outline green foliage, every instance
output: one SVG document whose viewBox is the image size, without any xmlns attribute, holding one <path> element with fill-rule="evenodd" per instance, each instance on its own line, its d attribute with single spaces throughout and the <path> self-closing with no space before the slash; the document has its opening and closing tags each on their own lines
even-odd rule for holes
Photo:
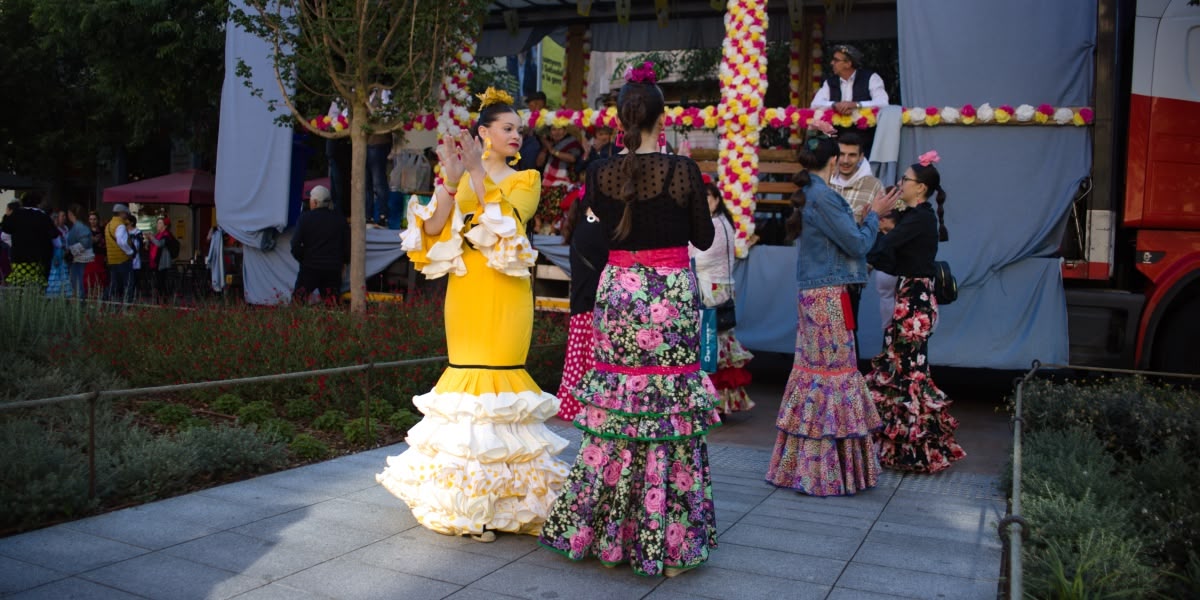
<svg viewBox="0 0 1200 600">
<path fill-rule="evenodd" d="M 1049 568 L 1045 571 L 1034 572 L 1029 579 L 1027 589 L 1040 591 L 1035 597 L 1063 600 L 1074 599 L 1137 599 L 1156 596 L 1159 588 L 1158 576 L 1154 567 L 1144 559 L 1138 542 L 1117 536 L 1106 530 L 1092 530 L 1078 533 L 1076 538 L 1067 543 L 1053 540 L 1041 559 Z"/>
<path fill-rule="evenodd" d="M 52 519 L 78 518 L 98 508 L 144 501 L 176 494 L 200 482 L 273 470 L 287 463 L 283 445 L 268 442 L 252 430 L 237 427 L 189 428 L 175 435 L 155 436 L 134 424 L 129 416 L 116 416 L 108 403 L 101 403 L 96 410 L 96 434 L 97 500 L 88 499 L 87 409 L 80 407 L 46 411 L 44 423 L 25 418 L 0 423 L 0 450 L 7 459 L 0 462 L 0 532 L 9 532 L 38 526 Z"/>
<path fill-rule="evenodd" d="M 165 425 L 172 426 L 179 426 L 192 417 L 191 408 L 187 405 L 175 403 L 162 405 L 154 412 L 156 420 Z"/>
<path fill-rule="evenodd" d="M 103 2 L 63 2 L 56 0 L 6 0 L 0 10 L 0 32 L 5 58 L 0 68 L 0 97 L 6 98 L 8 113 L 26 115 L 0 123 L 0 139 L 21 141 L 0 147 L 0 167 L 40 178 L 61 180 L 69 169 L 93 170 L 101 150 L 169 143 L 169 136 L 186 141 L 210 157 L 215 156 L 219 93 L 224 74 L 224 26 L 228 4 L 223 0 L 111 0 Z"/>
<path fill-rule="evenodd" d="M 272 439 L 280 440 L 284 442 L 289 442 L 296 436 L 296 427 L 289 421 L 278 418 L 272 418 L 265 421 L 262 426 L 262 433 Z"/>
<path fill-rule="evenodd" d="M 437 107 L 437 87 L 452 64 L 451 59 L 470 37 L 474 37 L 489 3 L 485 0 L 464 0 L 453 3 L 398 0 L 382 4 L 369 0 L 313 0 L 302 4 L 296 0 L 276 2 L 248 2 L 246 10 L 235 8 L 230 15 L 237 26 L 279 48 L 272 58 L 281 90 L 297 90 L 287 103 L 268 100 L 269 109 L 287 112 L 278 121 L 307 123 L 314 115 L 323 114 L 331 98 L 343 98 L 353 120 L 366 118 L 372 131 L 383 132 L 398 130 L 413 115 L 431 112 Z M 369 112 L 365 105 L 372 90 L 385 86 L 393 91 L 392 103 Z M 266 98 L 263 89 L 254 87 L 254 74 L 247 64 L 239 62 L 238 74 L 255 95 Z"/>
<path fill-rule="evenodd" d="M 237 415 L 240 410 L 244 405 L 244 401 L 240 396 L 230 393 L 224 393 L 215 398 L 210 404 L 210 408 L 216 412 L 227 415 Z"/>
<path fill-rule="evenodd" d="M 1136 495 L 1135 486 L 1128 475 L 1118 471 L 1118 463 L 1091 433 L 1082 429 L 1075 428 L 1060 432 L 1036 432 L 1026 436 L 1023 445 L 1025 459 L 1023 463 L 1023 488 L 1036 489 L 1044 486 L 1071 499 L 1080 499 L 1089 494 L 1120 504 Z"/>
<path fill-rule="evenodd" d="M 296 456 L 304 460 L 319 460 L 325 458 L 329 455 L 329 449 L 327 445 L 309 434 L 298 434 L 292 441 L 289 446 L 290 451 Z"/>
<path fill-rule="evenodd" d="M 1200 444 L 1200 394 L 1193 390 L 1168 386 L 1154 385 L 1141 378 L 1101 379 L 1091 382 L 1058 384 L 1034 379 L 1023 390 L 1023 414 L 1028 430 L 1048 429 L 1060 430 L 1078 426 L 1089 427 L 1114 455 L 1123 460 L 1140 460 L 1157 454 L 1169 448 L 1191 449 Z"/>
<path fill-rule="evenodd" d="M 3 287 L 3 296 L 0 300 L 0 362 L 0 402 L 43 398 L 122 386 L 119 377 L 109 368 L 94 359 L 90 348 L 84 345 L 83 338 L 86 324 L 97 318 L 97 310 L 94 304 L 81 305 L 71 300 L 46 297 L 43 289 Z"/>
<path fill-rule="evenodd" d="M 369 413 L 372 418 L 380 420 L 387 420 L 395 410 L 391 404 L 386 400 L 376 397 L 371 397 L 370 401 Z M 367 415 L 367 402 L 359 402 L 358 415 Z"/>
<path fill-rule="evenodd" d="M 32 420 L 18 420 L 0 423 L 0 455 L 7 457 L 0 464 L 0 532 L 9 531 L 26 523 L 36 523 L 60 516 L 78 516 L 95 509 L 96 503 L 88 499 L 88 475 L 85 460 L 79 460 L 77 449 L 54 443 L 52 431 Z"/>
<path fill-rule="evenodd" d="M 1194 482 L 1200 479 L 1200 459 L 1195 452 L 1195 442 L 1200 439 L 1200 397 L 1195 391 L 1154 384 L 1140 378 L 1057 383 L 1035 380 L 1023 388 L 1023 420 L 1029 432 L 1024 441 L 1023 508 L 1034 532 L 1025 551 L 1029 588 L 1036 597 L 1089 598 L 1190 597 L 1195 589 L 1195 540 L 1200 539 L 1200 500 L 1194 492 Z"/>
<path fill-rule="evenodd" d="M 156 400 L 148 400 L 140 403 L 138 407 L 141 412 L 148 415 L 154 415 L 165 406 L 164 402 Z"/>
<path fill-rule="evenodd" d="M 196 470 L 198 475 L 207 475 L 212 478 L 223 478 L 234 475 L 263 473 L 276 470 L 286 465 L 286 446 L 273 440 L 269 440 L 251 428 L 228 426 L 191 429 L 176 436 L 179 441 L 195 449 Z"/>
<path fill-rule="evenodd" d="M 348 417 L 344 411 L 336 410 L 328 410 L 316 418 L 312 424 L 313 428 L 322 431 L 340 431 L 344 426 Z"/>
<path fill-rule="evenodd" d="M 408 429 L 415 425 L 421 420 L 421 415 L 413 412 L 407 409 L 401 408 L 392 413 L 387 420 L 388 425 L 397 432 L 402 433 L 407 433 Z"/>
<path fill-rule="evenodd" d="M 315 402 L 307 398 L 296 398 L 287 401 L 284 411 L 288 418 L 295 420 L 301 420 L 306 421 L 312 419 L 317 414 L 317 407 Z"/>
<path fill-rule="evenodd" d="M 364 417 L 353 419 L 346 422 L 342 430 L 344 436 L 348 443 L 359 445 L 368 443 L 374 439 L 378 439 L 380 435 L 380 421 L 374 418 L 368 419 Z"/>
<path fill-rule="evenodd" d="M 274 407 L 269 403 L 261 400 L 248 403 L 238 410 L 238 422 L 242 424 L 251 424 L 262 425 L 271 419 L 277 416 Z"/>
</svg>

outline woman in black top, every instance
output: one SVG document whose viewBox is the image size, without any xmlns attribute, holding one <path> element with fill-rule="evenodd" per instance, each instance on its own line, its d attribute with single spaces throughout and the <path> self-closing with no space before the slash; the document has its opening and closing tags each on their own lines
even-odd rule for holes
<svg viewBox="0 0 1200 600">
<path fill-rule="evenodd" d="M 585 196 L 611 239 L 608 261 L 601 274 L 594 312 L 594 365 L 572 392 L 585 407 L 574 423 L 583 433 L 579 455 L 541 532 L 540 543 L 576 561 L 593 555 L 606 565 L 629 563 L 637 574 L 669 576 L 704 563 L 717 540 L 705 432 L 719 423 L 713 386 L 699 367 L 699 292 L 688 262 L 688 242 L 703 250 L 712 244 L 714 232 L 699 168 L 691 159 L 658 153 L 656 141 L 663 125 L 664 99 L 647 66 L 633 71 L 619 94 L 618 116 L 624 128 L 626 153 L 588 168 Z"/>
<path fill-rule="evenodd" d="M 935 152 L 928 152 L 906 170 L 899 184 L 900 198 L 909 207 L 901 212 L 892 231 L 878 238 L 866 259 L 874 268 L 898 278 L 892 322 L 885 331 L 885 350 L 872 360 L 872 370 L 866 378 L 885 428 L 876 434 L 880 446 L 880 461 L 884 466 L 899 470 L 930 473 L 941 471 L 966 455 L 954 438 L 958 423 L 947 411 L 950 401 L 931 379 L 927 357 L 927 343 L 937 319 L 938 307 L 933 291 L 934 264 L 939 241 L 949 240 L 943 217 L 946 195 L 940 184 L 940 174 L 933 165 L 939 160 Z M 930 198 L 937 198 L 936 214 L 930 203 Z"/>
</svg>

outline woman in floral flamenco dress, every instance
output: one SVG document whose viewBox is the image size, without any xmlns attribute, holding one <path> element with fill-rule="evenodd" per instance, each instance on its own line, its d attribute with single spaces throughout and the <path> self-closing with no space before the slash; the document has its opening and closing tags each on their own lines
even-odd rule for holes
<svg viewBox="0 0 1200 600">
<path fill-rule="evenodd" d="M 580 189 L 568 195 L 569 204 L 562 231 L 564 243 L 569 244 L 571 273 L 570 290 L 570 316 L 567 347 L 561 383 L 557 395 L 560 401 L 558 418 L 571 421 L 581 412 L 583 406 L 574 396 L 573 390 L 583 376 L 594 364 L 593 347 L 594 337 L 593 322 L 596 296 L 602 268 L 607 264 L 609 242 L 607 232 L 584 198 Z"/>
<path fill-rule="evenodd" d="M 948 241 L 948 233 L 943 220 L 943 208 L 946 196 L 940 185 L 940 175 L 934 164 L 940 160 L 937 153 L 932 151 L 925 154 L 905 172 L 899 186 L 900 198 L 909 208 L 900 213 L 893 231 L 879 238 L 867 258 L 876 269 L 898 277 L 892 321 L 885 333 L 885 350 L 872 360 L 872 370 L 866 377 L 885 427 L 876 436 L 880 446 L 880 460 L 885 467 L 905 471 L 934 473 L 945 469 L 967 455 L 953 437 L 959 423 L 947 411 L 951 402 L 931 379 L 926 347 L 938 316 L 938 305 L 933 293 L 934 263 L 939 241 Z M 936 215 L 929 201 L 936 194 Z"/>
<path fill-rule="evenodd" d="M 523 235 L 526 219 L 533 214 L 539 200 L 540 174 L 534 170 L 515 172 L 504 161 L 516 155 L 521 141 L 517 116 L 508 94 L 490 89 L 484 96 L 475 139 L 467 131 L 456 139 L 447 138 L 438 149 L 445 180 L 425 207 L 414 198 L 409 204 L 409 227 L 400 235 L 414 265 L 428 277 L 450 276 L 446 292 L 445 325 L 450 364 L 431 392 L 413 399 L 424 418 L 407 433 L 408 451 L 390 458 L 376 480 L 408 504 L 419 523 L 437 532 L 452 535 L 468 534 L 480 541 L 493 541 L 496 531 L 537 534 L 566 475 L 568 466 L 554 457 L 568 442 L 550 431 L 543 422 L 558 411 L 557 399 L 541 391 L 524 368 L 532 331 L 533 306 L 529 270 L 537 255 Z"/>
<path fill-rule="evenodd" d="M 732 267 L 734 256 L 734 231 L 731 216 L 722 199 L 721 191 L 705 174 L 704 178 L 707 201 L 714 229 L 714 242 L 706 251 L 691 250 L 703 307 L 713 308 L 735 297 Z M 717 370 L 710 377 L 719 398 L 718 411 L 724 414 L 751 410 L 755 405 L 744 388 L 751 382 L 751 374 L 744 368 L 754 356 L 736 340 L 735 331 L 733 327 L 718 331 L 718 349 Z"/>
<path fill-rule="evenodd" d="M 883 426 L 863 377 L 858 370 L 851 302 L 847 285 L 866 282 L 867 272 L 865 257 L 875 240 L 878 229 L 878 213 L 895 200 L 895 195 L 880 194 L 870 205 L 860 225 L 846 200 L 825 183 L 834 172 L 839 145 L 829 137 L 812 137 L 797 155 L 804 169 L 793 179 L 799 188 L 792 197 L 793 211 L 786 225 L 790 237 L 797 238 L 798 323 L 795 359 L 777 418 L 778 434 L 766 479 L 770 484 L 815 496 L 852 495 L 877 485 L 880 468 L 871 433 Z"/>
<path fill-rule="evenodd" d="M 575 395 L 585 406 L 574 424 L 584 432 L 579 455 L 543 529 L 539 542 L 575 561 L 594 555 L 606 566 L 629 563 L 636 574 L 670 576 L 704 563 L 717 540 L 705 432 L 719 423 L 713 386 L 699 367 L 699 294 L 688 260 L 688 242 L 703 250 L 712 244 L 713 232 L 699 169 L 691 159 L 657 153 L 665 105 L 649 63 L 631 72 L 619 95 L 619 118 L 624 128 L 625 154 L 589 167 L 586 188 L 594 212 L 611 233 L 608 265 L 603 269 L 594 309 L 595 364 L 576 387 Z"/>
</svg>

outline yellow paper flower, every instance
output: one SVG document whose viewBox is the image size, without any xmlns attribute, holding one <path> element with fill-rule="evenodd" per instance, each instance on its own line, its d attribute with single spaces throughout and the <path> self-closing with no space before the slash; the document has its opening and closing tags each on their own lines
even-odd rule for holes
<svg viewBox="0 0 1200 600">
<path fill-rule="evenodd" d="M 481 102 L 480 107 L 481 109 L 493 104 L 505 104 L 512 105 L 514 102 L 512 96 L 505 91 L 496 89 L 492 87 L 488 87 L 486 91 L 482 94 L 477 95 Z"/>
<path fill-rule="evenodd" d="M 1007 111 L 1003 109 L 995 109 L 995 120 L 999 123 L 1007 123 L 1011 118 L 1011 114 Z"/>
<path fill-rule="evenodd" d="M 965 125 L 972 125 L 977 121 L 975 116 L 963 116 L 960 122 Z"/>
<path fill-rule="evenodd" d="M 910 111 L 904 110 L 901 117 L 902 123 L 906 125 L 911 124 L 911 118 Z"/>
<path fill-rule="evenodd" d="M 924 120 L 925 124 L 929 126 L 936 126 L 941 122 L 941 118 L 940 114 L 934 113 L 936 114 L 927 114 Z"/>
<path fill-rule="evenodd" d="M 1045 124 L 1049 120 L 1049 116 L 1041 112 L 1036 112 L 1034 115 L 1034 122 L 1041 124 Z"/>
</svg>

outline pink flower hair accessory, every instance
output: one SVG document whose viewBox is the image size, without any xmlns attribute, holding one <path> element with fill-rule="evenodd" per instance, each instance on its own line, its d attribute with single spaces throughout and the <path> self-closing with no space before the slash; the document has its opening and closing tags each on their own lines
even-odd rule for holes
<svg viewBox="0 0 1200 600">
<path fill-rule="evenodd" d="M 931 150 L 919 156 L 918 161 L 922 166 L 927 167 L 939 162 L 940 158 L 936 150 Z"/>
<path fill-rule="evenodd" d="M 652 63 L 647 61 L 637 68 L 632 67 L 627 70 L 625 76 L 626 81 L 632 83 L 656 84 L 656 74 Z"/>
</svg>

